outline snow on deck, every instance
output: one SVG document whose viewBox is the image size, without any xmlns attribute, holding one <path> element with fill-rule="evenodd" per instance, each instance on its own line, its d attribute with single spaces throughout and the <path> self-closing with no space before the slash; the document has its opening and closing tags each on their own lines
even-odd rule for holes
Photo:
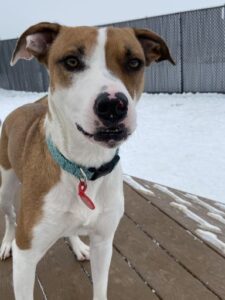
<svg viewBox="0 0 225 300">
<path fill-rule="evenodd" d="M 160 205 L 160 209 L 165 210 L 166 214 L 175 219 L 184 227 L 194 235 L 200 238 L 217 249 L 225 255 L 225 219 L 223 216 L 224 212 L 215 207 L 217 203 L 207 199 L 201 200 L 198 196 L 175 190 L 172 191 L 170 188 L 156 184 L 140 180 L 137 181 L 133 179 L 124 181 L 139 192 L 148 196 L 147 190 L 155 191 L 154 196 L 150 200 L 152 204 L 158 206 L 162 200 L 164 204 Z M 183 199 L 190 199 L 191 203 L 187 201 Z M 182 215 L 177 214 L 179 210 Z M 156 191 L 160 191 L 160 193 L 156 193 Z M 154 198 L 157 200 L 154 202 Z M 212 205 L 208 204 L 212 202 Z"/>
<path fill-rule="evenodd" d="M 160 184 L 154 184 L 154 187 L 159 190 L 167 194 L 175 200 L 176 202 L 187 205 L 187 206 L 191 206 L 192 204 L 189 202 L 185 200 L 178 196 L 167 188 L 167 187 L 159 185 Z"/>
<path fill-rule="evenodd" d="M 131 186 L 135 189 L 146 194 L 150 194 L 150 195 L 154 196 L 154 192 L 151 191 L 149 187 L 147 188 L 140 184 L 131 177 L 131 176 L 124 174 L 123 177 L 124 182 L 125 182 Z"/>
<path fill-rule="evenodd" d="M 223 242 L 218 238 L 216 234 L 211 232 L 199 229 L 196 230 L 197 235 L 203 239 L 203 240 L 207 241 L 215 246 L 219 249 L 225 254 L 225 243 Z"/>
<path fill-rule="evenodd" d="M 211 224 L 199 216 L 195 213 L 194 213 L 185 206 L 186 205 L 179 204 L 175 202 L 171 202 L 170 204 L 171 206 L 176 208 L 181 211 L 188 217 L 198 223 L 201 228 L 214 232 L 219 233 L 221 233 L 221 229 L 218 227 Z"/>
</svg>

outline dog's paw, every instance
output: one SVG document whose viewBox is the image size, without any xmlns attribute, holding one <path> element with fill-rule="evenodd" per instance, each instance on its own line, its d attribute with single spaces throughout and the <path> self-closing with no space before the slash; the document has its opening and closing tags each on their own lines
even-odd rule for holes
<svg viewBox="0 0 225 300">
<path fill-rule="evenodd" d="M 89 260 L 90 258 L 90 250 L 89 246 L 85 244 L 85 243 L 81 241 L 79 237 L 71 237 L 70 240 L 71 245 L 74 253 L 76 256 L 78 261 L 82 261 Z"/>
<path fill-rule="evenodd" d="M 12 242 L 13 241 L 5 241 L 3 240 L 0 250 L 0 258 L 1 260 L 5 260 L 11 256 Z"/>
</svg>

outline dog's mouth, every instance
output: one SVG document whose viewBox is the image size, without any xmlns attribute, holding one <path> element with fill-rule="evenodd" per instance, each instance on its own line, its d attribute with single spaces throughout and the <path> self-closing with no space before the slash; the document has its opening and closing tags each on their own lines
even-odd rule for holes
<svg viewBox="0 0 225 300">
<path fill-rule="evenodd" d="M 80 125 L 76 123 L 76 126 L 79 132 L 80 131 L 82 133 L 84 133 L 82 134 L 88 137 L 91 138 L 95 135 L 93 134 L 91 134 L 85 131 Z"/>
<path fill-rule="evenodd" d="M 87 132 L 78 124 L 76 124 L 77 129 L 85 136 L 92 139 L 97 142 L 99 142 L 107 146 L 108 147 L 114 147 L 116 146 L 123 141 L 125 141 L 131 133 L 129 131 L 124 125 L 125 124 L 118 124 L 117 126 L 113 127 L 100 127 L 92 134 Z"/>
</svg>

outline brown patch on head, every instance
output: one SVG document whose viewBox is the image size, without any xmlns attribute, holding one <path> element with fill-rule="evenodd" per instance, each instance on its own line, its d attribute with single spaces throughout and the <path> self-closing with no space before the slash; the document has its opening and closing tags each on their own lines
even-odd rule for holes
<svg viewBox="0 0 225 300">
<path fill-rule="evenodd" d="M 76 72 L 79 74 L 80 70 L 72 72 L 66 69 L 64 62 L 66 58 L 73 57 L 78 58 L 80 62 L 84 63 L 84 69 L 85 67 L 85 62 L 91 55 L 96 43 L 97 39 L 97 29 L 92 27 L 61 27 L 60 33 L 52 46 L 51 50 L 49 54 L 48 66 L 50 74 L 50 85 L 52 90 L 57 86 L 61 86 L 66 87 L 70 85 L 73 77 L 76 77 Z"/>
<path fill-rule="evenodd" d="M 135 95 L 138 99 L 143 90 L 144 84 L 144 65 L 148 66 L 151 62 L 155 61 L 158 62 L 164 60 L 168 60 L 174 64 L 174 63 L 171 57 L 167 46 L 163 39 L 156 34 L 148 30 L 144 29 L 120 28 L 108 28 L 108 31 L 106 47 L 106 58 L 107 66 L 116 77 L 120 78 L 127 88 L 133 99 Z M 134 69 L 128 67 L 129 62 L 134 59 L 138 59 L 141 64 L 140 68 Z"/>
<path fill-rule="evenodd" d="M 66 87 L 70 85 L 74 74 L 76 73 L 66 68 L 65 62 L 68 57 L 72 57 L 79 60 L 80 64 L 85 66 L 85 61 L 90 56 L 92 51 L 94 48 L 97 38 L 97 29 L 93 27 L 70 27 L 62 26 L 56 23 L 43 22 L 30 27 L 22 34 L 17 43 L 16 48 L 12 56 L 11 65 L 15 65 L 18 60 L 23 59 L 29 60 L 35 57 L 49 69 L 50 75 L 50 86 L 53 91 L 56 86 Z"/>
<path fill-rule="evenodd" d="M 32 239 L 32 231 L 34 227 L 42 217 L 43 198 L 60 179 L 60 169 L 53 160 L 49 152 L 46 144 L 43 123 L 48 110 L 47 102 L 47 98 L 43 98 L 35 103 L 26 105 L 19 108 L 14 111 L 8 116 L 3 125 L 3 139 L 1 139 L 0 150 L 1 165 L 8 163 L 14 170 L 22 185 L 20 210 L 16 230 L 16 244 L 22 249 L 26 249 L 30 248 Z"/>
<path fill-rule="evenodd" d="M 124 29 L 116 28 L 108 28 L 107 34 L 106 51 L 106 63 L 109 70 L 124 83 L 132 98 L 137 94 L 137 98 L 141 93 L 143 89 L 144 83 L 144 70 L 143 66 L 140 70 L 136 71 L 127 69 L 127 62 L 133 58 L 139 58 L 143 63 L 145 59 L 143 50 L 140 44 L 136 38 L 134 34 L 132 29 L 128 28 L 122 28 Z"/>
</svg>

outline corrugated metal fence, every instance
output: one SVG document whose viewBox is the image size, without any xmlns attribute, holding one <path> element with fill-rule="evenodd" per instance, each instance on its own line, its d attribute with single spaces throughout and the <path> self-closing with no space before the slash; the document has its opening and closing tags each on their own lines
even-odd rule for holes
<svg viewBox="0 0 225 300">
<path fill-rule="evenodd" d="M 154 63 L 146 70 L 146 76 L 145 91 L 153 93 L 166 92 L 172 93 L 193 92 L 225 92 L 225 7 L 218 7 L 186 12 L 123 22 L 108 25 L 122 27 L 131 27 L 148 28 L 156 32 L 165 39 L 171 51 L 173 57 L 176 62 L 175 67 L 167 62 L 163 62 L 158 64 Z M 44 68 L 34 60 L 30 62 L 22 61 L 18 62 L 16 66 L 12 68 L 9 65 L 11 54 L 15 45 L 16 40 L 8 40 L 6 41 L 0 41 L 0 87 L 10 89 L 32 91 L 46 91 L 48 84 L 48 75 Z"/>
</svg>

